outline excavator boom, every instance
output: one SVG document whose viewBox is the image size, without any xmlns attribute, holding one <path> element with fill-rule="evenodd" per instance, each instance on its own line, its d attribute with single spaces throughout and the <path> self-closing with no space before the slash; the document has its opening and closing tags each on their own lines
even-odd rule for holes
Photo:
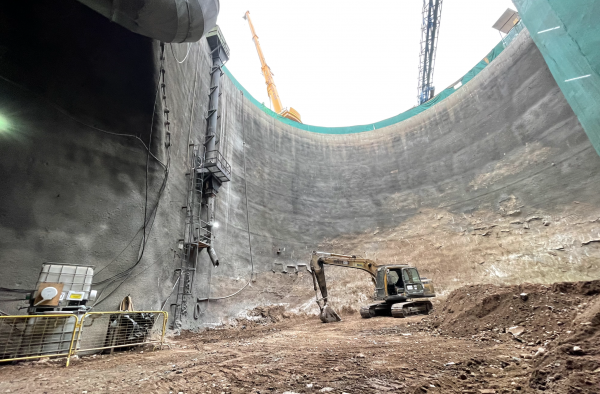
<svg viewBox="0 0 600 394">
<path fill-rule="evenodd" d="M 363 270 L 368 272 L 374 279 L 378 265 L 374 261 L 353 256 L 342 255 L 329 253 L 313 252 L 310 265 L 313 278 L 314 289 L 317 294 L 317 289 L 320 291 L 322 297 L 320 300 L 317 295 L 317 303 L 321 309 L 320 318 L 324 323 L 331 322 L 342 321 L 339 316 L 328 304 L 328 296 L 324 268 L 324 264 L 338 266 Z"/>
</svg>

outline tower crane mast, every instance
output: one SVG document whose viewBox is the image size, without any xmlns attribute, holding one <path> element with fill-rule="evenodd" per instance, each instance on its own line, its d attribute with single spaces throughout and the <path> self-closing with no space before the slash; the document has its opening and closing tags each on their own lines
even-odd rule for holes
<svg viewBox="0 0 600 394">
<path fill-rule="evenodd" d="M 280 98 L 273 78 L 273 74 L 270 68 L 267 64 L 259 42 L 258 38 L 251 20 L 249 11 L 247 11 L 243 18 L 248 21 L 252 36 L 261 64 L 261 68 L 267 87 L 267 91 L 275 112 L 284 117 L 299 123 L 301 123 L 301 118 L 299 113 L 291 107 L 289 108 L 284 108 Z"/>
<path fill-rule="evenodd" d="M 441 17 L 442 5 L 442 0 L 423 0 L 421 36 L 418 91 L 418 104 L 422 104 L 435 96 L 435 88 L 433 85 L 433 75 Z"/>
</svg>

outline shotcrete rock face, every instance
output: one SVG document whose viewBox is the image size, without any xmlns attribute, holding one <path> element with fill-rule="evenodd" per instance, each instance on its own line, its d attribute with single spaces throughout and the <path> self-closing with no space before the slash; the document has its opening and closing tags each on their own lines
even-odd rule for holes
<svg viewBox="0 0 600 394">
<path fill-rule="evenodd" d="M 441 294 L 465 284 L 484 282 L 500 283 L 547 282 L 593 278 L 599 271 L 597 245 L 581 243 L 598 235 L 599 200 L 592 185 L 600 180 L 599 159 L 526 31 L 506 51 L 473 80 L 438 105 L 406 121 L 379 130 L 345 135 L 316 134 L 280 123 L 253 105 L 225 80 L 223 106 L 228 134 L 225 151 L 232 161 L 235 175 L 247 181 L 251 238 L 255 264 L 259 271 L 293 272 L 298 263 L 307 263 L 311 250 L 360 255 L 383 261 L 415 264 L 424 276 L 433 278 Z M 245 218 L 234 214 L 244 208 L 244 181 L 230 183 L 220 198 L 220 221 L 230 223 L 226 234 L 220 229 L 217 241 L 225 253 L 221 261 L 237 261 L 248 252 L 248 243 L 227 243 L 247 226 Z M 373 293 L 370 279 L 358 272 L 328 267 L 334 308 L 355 307 Z M 291 284 L 273 285 L 281 295 L 289 291 Z M 291 297 L 283 297 L 283 302 L 298 303 Z M 312 287 L 308 279 L 304 284 L 308 292 Z"/>
<path fill-rule="evenodd" d="M 213 323 L 259 305 L 282 304 L 294 311 L 314 311 L 312 281 L 302 264 L 308 264 L 312 250 L 361 255 L 382 261 L 414 264 L 424 276 L 432 278 L 441 295 L 464 284 L 542 282 L 590 279 L 599 273 L 600 196 L 593 186 L 600 183 L 600 160 L 527 33 L 523 32 L 495 61 L 453 95 L 413 118 L 379 130 L 343 135 L 316 134 L 280 122 L 253 105 L 226 76 L 222 76 L 217 148 L 232 165 L 232 181 L 223 185 L 218 194 L 215 248 L 221 265 L 214 269 L 203 251 L 199 257 L 187 311 L 193 311 L 196 298 L 228 296 L 251 282 L 237 297 L 201 303 L 197 321 L 189 312 L 182 327 Z M 0 235 L 1 287 L 33 286 L 42 261 L 97 265 L 98 280 L 110 278 L 137 263 L 145 206 L 157 210 L 141 262 L 119 288 L 113 283 L 104 294 L 112 294 L 100 308 L 114 309 L 123 296 L 131 294 L 138 309 L 153 309 L 176 302 L 170 295 L 177 281 L 178 240 L 182 238 L 189 146 L 203 143 L 211 63 L 205 41 L 191 47 L 187 62 L 179 64 L 167 50 L 164 68 L 171 127 L 168 147 L 161 100 L 156 101 L 160 45 L 113 24 L 82 5 L 52 6 L 34 15 L 39 27 L 19 38 L 17 22 L 29 16 L 22 6 L 4 6 L 23 13 L 12 25 L 0 24 L 3 51 L 0 74 L 14 82 L 0 81 L 3 116 L 11 108 L 10 120 L 22 125 L 16 138 L 0 137 Z M 339 311 L 357 309 L 372 293 L 372 284 L 363 273 L 327 267 L 332 306 Z M 52 23 L 53 7 L 61 7 L 69 22 L 59 26 Z M 137 139 L 103 133 L 89 126 L 139 137 L 144 144 Z M 146 144 L 160 162 L 152 159 L 146 173 Z M 158 194 L 166 173 L 161 163 L 169 166 L 166 190 Z M 52 40 L 43 32 L 53 31 Z"/>
</svg>

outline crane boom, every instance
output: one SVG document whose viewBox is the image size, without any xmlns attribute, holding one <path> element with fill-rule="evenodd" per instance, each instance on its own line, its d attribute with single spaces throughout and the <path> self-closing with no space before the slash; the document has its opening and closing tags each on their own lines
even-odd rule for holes
<svg viewBox="0 0 600 394">
<path fill-rule="evenodd" d="M 418 93 L 418 103 L 421 104 L 433 98 L 435 91 L 433 84 L 433 75 L 441 17 L 442 3 L 443 0 L 423 0 L 421 36 L 421 46 L 419 72 Z"/>
<path fill-rule="evenodd" d="M 283 107 L 282 103 L 280 98 L 273 78 L 273 74 L 270 68 L 267 64 L 259 42 L 258 38 L 251 20 L 249 10 L 244 14 L 244 19 L 247 20 L 252 34 L 252 38 L 255 44 L 256 48 L 261 64 L 261 68 L 267 87 L 267 91 L 275 112 L 288 119 L 301 123 L 300 115 L 297 111 L 290 107 L 289 109 Z"/>
</svg>

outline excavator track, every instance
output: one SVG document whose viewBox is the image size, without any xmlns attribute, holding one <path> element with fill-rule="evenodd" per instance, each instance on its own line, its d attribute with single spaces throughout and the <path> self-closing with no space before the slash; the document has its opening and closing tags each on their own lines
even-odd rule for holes
<svg viewBox="0 0 600 394">
<path fill-rule="evenodd" d="M 360 309 L 360 314 L 362 318 L 371 318 L 376 316 L 374 308 L 372 309 L 371 310 L 370 306 L 362 306 Z"/>
<path fill-rule="evenodd" d="M 412 301 L 394 304 L 391 308 L 391 313 L 394 318 L 404 318 L 412 315 L 423 314 L 428 314 L 433 308 L 433 304 L 427 300 L 422 301 Z"/>
<path fill-rule="evenodd" d="M 384 302 L 376 303 L 366 305 L 361 307 L 360 312 L 362 318 L 370 318 L 378 316 L 391 316 L 390 309 L 392 305 Z"/>
</svg>

